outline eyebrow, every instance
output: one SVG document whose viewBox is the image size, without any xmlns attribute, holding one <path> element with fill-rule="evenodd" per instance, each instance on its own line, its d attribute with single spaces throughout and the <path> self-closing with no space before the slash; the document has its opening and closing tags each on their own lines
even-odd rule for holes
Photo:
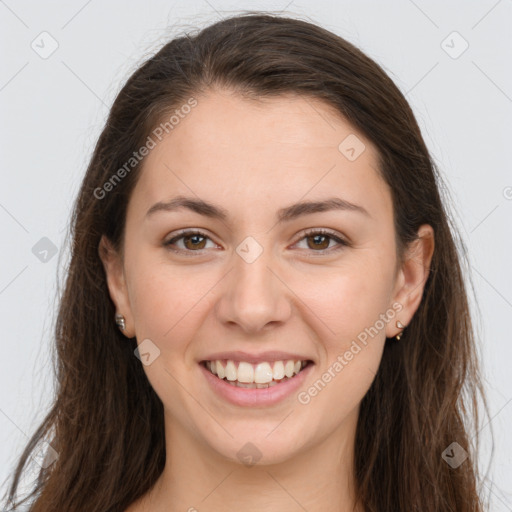
<svg viewBox="0 0 512 512">
<path fill-rule="evenodd" d="M 340 210 L 357 212 L 369 217 L 371 216 L 365 208 L 338 197 L 333 197 L 319 201 L 302 201 L 287 207 L 281 208 L 277 213 L 277 219 L 279 223 L 290 221 L 299 217 L 315 213 L 334 210 Z M 150 207 L 146 214 L 146 219 L 157 212 L 171 212 L 183 208 L 188 209 L 198 214 L 211 218 L 226 221 L 229 215 L 227 210 L 221 207 L 197 198 L 182 196 L 178 196 L 168 201 L 156 203 Z"/>
</svg>

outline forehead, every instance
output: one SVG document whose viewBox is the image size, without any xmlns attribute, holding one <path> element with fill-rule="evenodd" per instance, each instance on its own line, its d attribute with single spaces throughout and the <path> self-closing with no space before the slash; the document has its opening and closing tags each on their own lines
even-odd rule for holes
<svg viewBox="0 0 512 512">
<path fill-rule="evenodd" d="M 390 194 L 377 169 L 377 151 L 369 141 L 331 107 L 320 100 L 299 96 L 289 95 L 257 100 L 247 99 L 228 91 L 213 91 L 205 95 L 196 97 L 198 104 L 158 141 L 144 161 L 140 177 L 134 192 L 134 208 L 148 208 L 155 202 L 169 199 L 176 195 L 194 195 L 220 204 L 247 209 L 276 205 L 282 206 L 303 199 L 318 199 L 338 195 L 349 201 L 365 204 L 365 208 L 377 214 L 391 209 Z"/>
</svg>

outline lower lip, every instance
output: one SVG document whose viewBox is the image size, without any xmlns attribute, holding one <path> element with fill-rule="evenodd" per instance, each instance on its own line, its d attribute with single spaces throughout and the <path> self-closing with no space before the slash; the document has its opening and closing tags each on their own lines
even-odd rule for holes
<svg viewBox="0 0 512 512">
<path fill-rule="evenodd" d="M 292 395 L 304 382 L 314 364 L 309 363 L 306 367 L 293 377 L 276 385 L 266 388 L 244 388 L 231 385 L 226 380 L 220 379 L 206 368 L 203 364 L 199 364 L 207 380 L 215 392 L 228 401 L 235 405 L 242 406 L 270 406 Z"/>
</svg>

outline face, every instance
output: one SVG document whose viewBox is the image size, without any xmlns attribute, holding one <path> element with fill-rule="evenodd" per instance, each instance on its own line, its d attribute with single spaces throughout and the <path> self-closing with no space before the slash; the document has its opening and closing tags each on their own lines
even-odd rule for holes
<svg viewBox="0 0 512 512">
<path fill-rule="evenodd" d="M 391 193 L 377 171 L 377 151 L 367 139 L 322 102 L 290 95 L 256 102 L 226 91 L 211 91 L 150 151 L 128 205 L 123 260 L 114 255 L 103 256 L 111 296 L 126 321 L 126 336 L 135 336 L 147 363 L 143 367 L 151 384 L 164 404 L 166 423 L 189 433 L 200 446 L 225 459 L 240 460 L 240 451 L 256 449 L 261 464 L 289 460 L 326 440 L 354 428 L 360 403 L 378 370 L 386 338 L 398 335 L 397 320 L 406 326 L 418 306 L 431 250 L 417 250 L 413 264 L 397 262 Z M 275 371 L 275 360 L 307 360 L 311 363 L 291 379 L 265 389 L 247 389 L 229 385 L 211 374 L 200 362 L 217 357 L 234 360 L 234 365 L 264 374 L 268 366 L 255 364 L 262 359 Z M 213 209 L 151 207 L 180 196 L 211 203 L 224 217 L 212 215 Z M 329 201 L 324 208 L 289 208 L 296 203 Z"/>
</svg>

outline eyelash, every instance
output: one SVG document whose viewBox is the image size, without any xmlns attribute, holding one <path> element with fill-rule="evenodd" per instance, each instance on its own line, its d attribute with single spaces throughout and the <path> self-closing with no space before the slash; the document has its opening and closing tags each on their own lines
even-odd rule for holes
<svg viewBox="0 0 512 512">
<path fill-rule="evenodd" d="M 336 252 L 340 250 L 344 247 L 349 247 L 350 243 L 336 235 L 331 231 L 324 229 L 313 229 L 303 233 L 302 237 L 295 243 L 299 242 L 308 237 L 315 235 L 319 235 L 326 236 L 339 244 L 338 247 L 316 251 L 312 250 L 313 253 L 319 253 L 319 256 L 323 256 L 328 252 Z M 204 238 L 211 240 L 209 236 L 200 231 L 192 230 L 184 230 L 177 235 L 166 242 L 164 242 L 164 246 L 168 247 L 173 252 L 189 256 L 193 256 L 192 252 L 201 255 L 205 249 L 201 249 L 196 251 L 191 250 L 175 249 L 171 247 L 178 240 L 196 235 L 198 235 Z"/>
</svg>

